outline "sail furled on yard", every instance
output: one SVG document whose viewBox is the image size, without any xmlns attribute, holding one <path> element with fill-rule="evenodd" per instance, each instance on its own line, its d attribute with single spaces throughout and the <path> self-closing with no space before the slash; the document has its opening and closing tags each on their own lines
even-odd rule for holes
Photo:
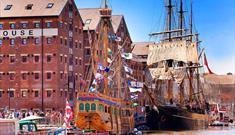
<svg viewBox="0 0 235 135">
<path fill-rule="evenodd" d="M 147 61 L 147 65 L 151 65 L 165 60 L 172 60 L 181 61 L 185 63 L 198 63 L 197 45 L 194 43 L 188 42 L 184 40 L 181 41 L 167 42 L 160 43 L 155 45 L 150 45 L 149 48 L 149 53 Z"/>
<path fill-rule="evenodd" d="M 152 80 L 174 80 L 177 84 L 181 84 L 184 79 L 186 75 L 186 71 L 185 70 L 187 69 L 183 68 L 180 68 L 176 69 L 172 68 L 168 68 L 166 71 L 166 68 L 149 68 L 147 72 L 146 71 L 147 75 L 147 79 Z"/>
</svg>

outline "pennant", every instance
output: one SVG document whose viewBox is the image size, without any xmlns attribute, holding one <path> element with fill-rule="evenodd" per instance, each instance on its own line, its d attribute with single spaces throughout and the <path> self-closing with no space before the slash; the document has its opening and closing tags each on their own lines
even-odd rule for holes
<svg viewBox="0 0 235 135">
<path fill-rule="evenodd" d="M 121 54 L 122 58 L 129 60 L 133 58 L 132 53 L 123 53 Z"/>
<path fill-rule="evenodd" d="M 206 66 L 209 73 L 210 74 L 214 74 L 209 67 L 206 56 L 205 52 L 204 55 L 204 65 Z"/>
<path fill-rule="evenodd" d="M 124 66 L 124 70 L 129 73 L 132 74 L 133 74 L 133 70 L 130 68 L 126 66 Z"/>
</svg>

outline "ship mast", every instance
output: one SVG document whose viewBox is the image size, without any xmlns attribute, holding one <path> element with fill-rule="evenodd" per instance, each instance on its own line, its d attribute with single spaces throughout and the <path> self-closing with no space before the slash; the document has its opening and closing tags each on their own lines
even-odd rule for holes
<svg viewBox="0 0 235 135">
<path fill-rule="evenodd" d="M 100 26 L 104 28 L 100 28 L 103 29 L 103 66 L 106 67 L 108 66 L 108 61 L 107 63 L 108 55 L 108 46 L 109 42 L 108 37 L 108 29 L 109 21 L 111 17 L 112 11 L 109 7 L 108 9 L 107 0 L 105 0 L 104 3 L 104 7 L 100 9 L 101 21 L 102 21 L 101 23 L 102 25 Z M 104 94 L 107 95 L 108 93 L 108 79 L 106 78 L 104 78 Z M 107 74 L 106 72 L 105 74 Z"/>
<path fill-rule="evenodd" d="M 183 29 L 183 19 L 184 15 L 183 6 L 183 0 L 180 0 L 180 8 L 179 15 L 180 13 L 179 22 L 179 29 Z M 183 33 L 181 32 L 183 31 L 180 31 L 180 35 L 181 37 Z M 180 39 L 182 40 L 182 36 Z"/>
<path fill-rule="evenodd" d="M 192 19 L 193 15 L 193 4 L 192 0 L 190 0 L 190 35 L 194 34 L 193 33 L 193 17 Z M 192 43 L 192 36 L 190 36 L 190 40 Z"/>
<path fill-rule="evenodd" d="M 167 20 L 168 22 L 167 21 L 168 28 L 167 26 L 167 31 L 171 31 L 172 29 L 171 25 L 172 27 L 171 21 L 172 23 L 172 11 L 173 5 L 172 4 L 172 0 L 168 0 L 167 10 L 168 10 Z M 171 32 L 168 33 L 168 37 L 169 39 L 167 40 L 171 41 Z"/>
</svg>

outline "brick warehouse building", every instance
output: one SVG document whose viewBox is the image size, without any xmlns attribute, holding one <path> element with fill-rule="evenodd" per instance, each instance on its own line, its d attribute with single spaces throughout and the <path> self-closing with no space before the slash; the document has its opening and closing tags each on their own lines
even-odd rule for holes
<svg viewBox="0 0 235 135">
<path fill-rule="evenodd" d="M 84 8 L 79 10 L 84 23 L 83 32 L 84 37 L 83 41 L 84 45 L 84 66 L 86 70 L 84 74 L 85 77 L 86 72 L 87 73 L 90 65 L 91 51 L 91 45 L 95 45 L 98 41 L 98 36 L 100 33 L 100 24 L 101 16 L 99 10 L 99 8 Z M 111 23 L 112 27 L 109 32 L 110 33 L 114 34 L 118 37 L 121 37 L 121 41 L 117 42 L 111 42 L 113 48 L 111 48 L 112 52 L 115 53 L 118 51 L 116 47 L 122 45 L 126 39 L 125 45 L 124 46 L 125 52 L 130 52 L 131 50 L 131 43 L 132 43 L 127 26 L 123 15 L 112 15 L 111 18 Z M 125 80 L 126 79 L 121 79 L 121 81 L 116 82 L 119 83 L 122 88 L 121 92 L 122 94 L 121 95 L 128 91 L 127 88 L 127 84 Z M 124 70 L 123 70 L 121 75 L 120 73 L 121 78 L 125 78 Z M 92 37 L 89 39 L 88 33 Z M 112 94 L 116 95 L 115 93 L 116 91 Z M 86 81 L 89 82 L 89 79 Z"/>
<path fill-rule="evenodd" d="M 72 0 L 18 0 L 1 0 L 0 10 L 0 103 L 1 101 L 0 108 L 2 109 L 6 107 L 6 106 L 12 110 L 27 110 L 31 109 L 36 110 L 59 110 L 63 112 L 66 98 L 70 99 L 71 103 L 72 104 L 77 92 L 79 91 L 79 74 L 83 73 L 83 24 L 79 13 L 74 1 Z"/>
</svg>

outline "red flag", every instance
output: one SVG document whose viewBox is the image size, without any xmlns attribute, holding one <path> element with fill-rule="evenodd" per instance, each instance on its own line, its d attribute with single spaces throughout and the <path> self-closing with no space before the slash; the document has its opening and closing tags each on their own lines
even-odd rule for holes
<svg viewBox="0 0 235 135">
<path fill-rule="evenodd" d="M 207 58 L 206 59 L 206 54 L 204 52 L 204 65 L 206 66 L 209 73 L 210 74 L 214 74 L 210 69 L 208 65 Z"/>
<path fill-rule="evenodd" d="M 64 121 L 65 121 L 64 126 L 65 124 L 67 128 L 70 129 L 71 128 L 70 124 L 70 120 L 71 121 L 73 117 L 73 113 L 70 105 L 68 101 L 66 100 L 65 114 Z"/>
</svg>

